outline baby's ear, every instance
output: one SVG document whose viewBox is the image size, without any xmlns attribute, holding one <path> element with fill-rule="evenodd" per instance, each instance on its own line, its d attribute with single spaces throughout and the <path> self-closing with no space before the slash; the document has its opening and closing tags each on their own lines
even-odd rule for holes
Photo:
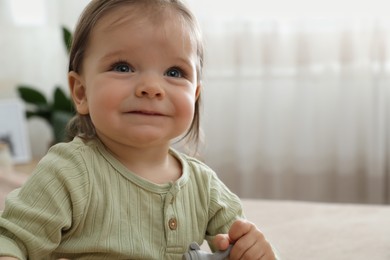
<svg viewBox="0 0 390 260">
<path fill-rule="evenodd" d="M 195 96 L 197 100 L 200 95 L 202 87 L 202 83 L 199 81 L 197 85 L 195 95 Z"/>
<path fill-rule="evenodd" d="M 86 115 L 89 114 L 89 110 L 87 101 L 86 90 L 84 82 L 81 76 L 77 73 L 73 71 L 72 71 L 68 73 L 68 80 L 69 84 L 70 92 L 71 95 L 76 108 L 77 112 L 82 115 Z"/>
</svg>

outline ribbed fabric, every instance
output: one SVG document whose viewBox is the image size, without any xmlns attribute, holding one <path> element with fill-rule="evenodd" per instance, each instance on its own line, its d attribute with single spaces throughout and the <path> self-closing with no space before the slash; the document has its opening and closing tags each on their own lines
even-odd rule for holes
<svg viewBox="0 0 390 260">
<path fill-rule="evenodd" d="M 174 183 L 159 185 L 147 181 L 132 173 L 110 154 L 98 140 L 85 143 L 77 137 L 73 142 L 60 144 L 51 148 L 48 153 L 40 162 L 31 177 L 22 188 L 14 191 L 7 197 L 5 209 L 0 220 L 0 256 L 8 255 L 23 259 L 55 259 L 61 257 L 76 259 L 180 259 L 191 242 L 202 243 L 205 238 L 211 239 L 217 233 L 226 233 L 234 220 L 243 217 L 239 198 L 228 190 L 209 167 L 198 161 L 174 150 L 169 151 L 182 163 L 182 177 Z M 172 230 L 170 225 L 170 221 L 177 224 Z"/>
</svg>

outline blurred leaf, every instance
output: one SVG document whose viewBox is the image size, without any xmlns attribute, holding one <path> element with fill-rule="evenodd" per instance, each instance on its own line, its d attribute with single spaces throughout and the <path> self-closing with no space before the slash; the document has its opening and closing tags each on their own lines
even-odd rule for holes
<svg viewBox="0 0 390 260">
<path fill-rule="evenodd" d="M 62 26 L 63 40 L 68 53 L 69 55 L 71 46 L 72 40 L 72 34 L 66 27 Z"/>
<path fill-rule="evenodd" d="M 53 102 L 53 109 L 55 110 L 59 110 L 64 111 L 71 112 L 73 108 L 72 102 L 64 92 L 58 85 L 55 89 L 54 93 Z"/>
<path fill-rule="evenodd" d="M 36 105 L 41 104 L 48 105 L 48 102 L 46 98 L 41 92 L 37 90 L 33 87 L 22 85 L 17 88 L 19 95 L 26 103 L 34 104 Z"/>
<path fill-rule="evenodd" d="M 66 126 L 69 121 L 73 116 L 73 114 L 69 112 L 61 111 L 54 111 L 52 114 L 51 120 L 52 122 L 55 140 L 55 142 L 58 142 L 65 141 L 66 137 Z"/>
<path fill-rule="evenodd" d="M 51 111 L 47 108 L 45 109 L 39 109 L 32 111 L 31 110 L 27 111 L 26 112 L 26 117 L 28 118 L 35 117 L 39 117 L 44 119 L 50 124 L 51 124 L 50 119 L 51 121 Z"/>
<path fill-rule="evenodd" d="M 26 111 L 26 117 L 28 118 L 32 118 L 30 117 L 36 116 L 36 113 L 31 111 Z"/>
</svg>

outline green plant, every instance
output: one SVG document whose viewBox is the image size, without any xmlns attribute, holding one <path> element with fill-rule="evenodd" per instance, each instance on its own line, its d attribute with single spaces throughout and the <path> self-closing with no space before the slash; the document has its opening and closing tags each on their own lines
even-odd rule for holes
<svg viewBox="0 0 390 260">
<path fill-rule="evenodd" d="M 75 114 L 72 103 L 71 98 L 67 96 L 60 86 L 55 86 L 52 99 L 50 102 L 42 92 L 35 87 L 30 85 L 20 85 L 16 87 L 20 97 L 27 105 L 26 116 L 27 118 L 36 117 L 42 118 L 48 122 L 52 129 L 54 137 L 53 143 L 57 143 L 65 140 L 65 129 L 68 122 Z M 68 53 L 69 54 L 72 35 L 70 31 L 64 27 L 62 27 L 63 40 Z"/>
</svg>

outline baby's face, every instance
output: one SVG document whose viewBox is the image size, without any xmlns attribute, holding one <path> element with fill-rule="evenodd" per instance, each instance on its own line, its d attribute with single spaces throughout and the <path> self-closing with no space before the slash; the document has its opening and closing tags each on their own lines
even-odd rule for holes
<svg viewBox="0 0 390 260">
<path fill-rule="evenodd" d="M 170 140 L 179 136 L 188 130 L 193 118 L 195 101 L 199 93 L 199 87 L 197 81 L 197 59 L 196 47 L 190 37 L 189 31 L 181 21 L 178 14 L 171 11 L 160 18 L 146 16 L 138 14 L 128 15 L 135 12 L 129 7 L 113 11 L 97 23 L 90 36 L 80 77 L 80 84 L 85 91 L 84 102 L 77 105 L 78 113 L 90 115 L 99 137 L 108 146 L 123 145 L 140 147 L 169 144 Z"/>
</svg>

